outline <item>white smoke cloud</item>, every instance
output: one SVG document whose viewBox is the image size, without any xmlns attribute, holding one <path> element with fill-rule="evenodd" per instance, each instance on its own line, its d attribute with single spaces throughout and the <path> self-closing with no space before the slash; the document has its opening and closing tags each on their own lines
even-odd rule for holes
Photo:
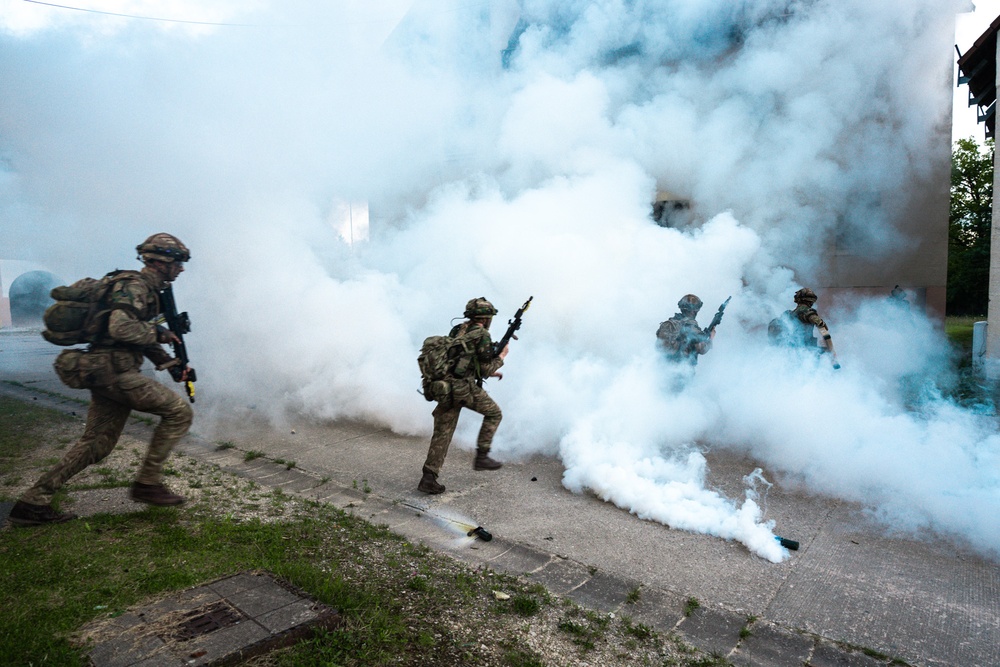
<svg viewBox="0 0 1000 667">
<path fill-rule="evenodd" d="M 606 2 L 263 3 L 218 6 L 211 17 L 179 2 L 170 11 L 215 26 L 58 14 L 6 24 L 0 38 L 0 225 L 0 256 L 46 262 L 64 274 L 93 274 L 133 264 L 131 247 L 153 231 L 173 231 L 193 248 L 193 260 L 176 289 L 197 330 L 188 343 L 199 368 L 200 419 L 255 403 L 279 421 L 288 412 L 369 420 L 408 434 L 430 434 L 429 406 L 417 393 L 416 353 L 424 336 L 443 332 L 471 296 L 487 296 L 507 316 L 529 296 L 536 297 L 505 368 L 506 379 L 488 387 L 505 411 L 494 451 L 503 459 L 541 453 L 561 457 L 568 489 L 592 492 L 643 518 L 736 540 L 772 562 L 785 557 L 751 489 L 737 501 L 706 488 L 704 446 L 743 450 L 765 465 L 765 476 L 864 504 L 891 526 L 966 536 L 985 554 L 1000 550 L 1000 535 L 982 529 L 998 508 L 997 443 L 981 417 L 936 395 L 934 379 L 947 364 L 942 335 L 920 316 L 901 318 L 875 302 L 828 314 L 845 368 L 767 347 L 764 326 L 814 274 L 827 232 L 846 223 L 876 257 L 907 241 L 888 225 L 901 204 L 899 193 L 926 177 L 935 135 L 946 121 L 950 21 L 962 2 L 829 0 Z M 702 319 L 729 295 L 734 296 L 714 347 L 681 391 L 653 344 L 656 327 L 690 291 L 707 302 Z M 694 224 L 681 230 L 656 227 L 648 217 L 658 187 L 692 199 Z M 341 201 L 370 202 L 370 241 L 347 244 L 330 223 Z M 463 417 L 455 446 L 470 446 L 478 421 Z M 155 14 L 147 5 L 129 4 L 120 12 Z"/>
</svg>

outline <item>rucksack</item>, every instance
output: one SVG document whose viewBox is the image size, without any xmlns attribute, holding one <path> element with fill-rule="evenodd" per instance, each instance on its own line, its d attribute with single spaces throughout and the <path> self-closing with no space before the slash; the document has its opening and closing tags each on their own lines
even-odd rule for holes
<svg viewBox="0 0 1000 667">
<path fill-rule="evenodd" d="M 98 279 L 84 278 L 70 285 L 56 287 L 51 290 L 50 296 L 57 301 L 47 308 L 43 316 L 44 329 L 41 334 L 48 342 L 62 346 L 70 346 L 79 344 L 94 343 L 106 328 L 106 321 L 111 309 L 106 307 L 105 298 L 114 283 L 122 279 L 139 277 L 140 273 L 136 271 L 115 270 Z"/>
<path fill-rule="evenodd" d="M 422 393 L 427 401 L 440 401 L 446 399 L 451 391 L 451 378 L 464 378 L 476 360 L 476 342 L 486 333 L 486 329 L 478 328 L 454 337 L 438 335 L 428 337 L 423 341 L 417 361 L 422 376 Z"/>
<path fill-rule="evenodd" d="M 814 347 L 816 342 L 812 332 L 812 325 L 801 321 L 794 310 L 787 310 L 777 317 L 771 320 L 768 327 L 769 342 L 773 345 L 791 347 Z"/>
</svg>

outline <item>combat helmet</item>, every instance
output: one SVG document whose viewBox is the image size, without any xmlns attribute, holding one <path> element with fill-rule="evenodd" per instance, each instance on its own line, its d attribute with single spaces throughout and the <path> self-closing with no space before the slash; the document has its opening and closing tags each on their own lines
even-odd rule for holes
<svg viewBox="0 0 1000 667">
<path fill-rule="evenodd" d="M 816 302 L 818 298 L 816 294 L 809 288 L 802 288 L 795 293 L 794 298 L 795 303 L 803 303 L 810 306 Z"/>
<path fill-rule="evenodd" d="M 488 301 L 485 297 L 480 297 L 469 300 L 465 308 L 464 316 L 470 319 L 478 317 L 494 317 L 498 312 L 494 307 L 492 303 Z"/>
<path fill-rule="evenodd" d="M 681 298 L 677 304 L 682 314 L 693 316 L 697 314 L 703 305 L 702 299 L 692 294 L 688 294 Z"/>
<path fill-rule="evenodd" d="M 157 233 L 146 239 L 143 243 L 136 247 L 138 258 L 145 262 L 155 260 L 171 263 L 175 261 L 186 262 L 190 260 L 190 251 L 180 240 L 171 234 L 163 233 Z"/>
</svg>

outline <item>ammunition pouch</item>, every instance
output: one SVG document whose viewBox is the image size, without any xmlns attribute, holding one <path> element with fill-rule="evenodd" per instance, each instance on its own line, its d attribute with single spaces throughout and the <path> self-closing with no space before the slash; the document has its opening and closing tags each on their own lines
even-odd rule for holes
<svg viewBox="0 0 1000 667">
<path fill-rule="evenodd" d="M 86 389 L 106 387 L 114 383 L 116 376 L 111 354 L 105 353 L 92 353 L 77 349 L 65 350 L 58 355 L 53 365 L 56 372 L 61 381 L 68 387 L 76 389 Z"/>
<path fill-rule="evenodd" d="M 447 407 L 451 404 L 452 396 L 452 382 L 448 380 L 438 380 L 434 381 L 424 380 L 422 387 L 422 393 L 426 400 L 430 402 L 437 402 Z"/>
</svg>

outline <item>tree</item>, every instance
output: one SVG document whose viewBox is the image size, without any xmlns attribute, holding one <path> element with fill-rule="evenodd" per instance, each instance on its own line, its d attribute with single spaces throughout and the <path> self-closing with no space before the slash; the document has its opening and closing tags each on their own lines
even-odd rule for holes
<svg viewBox="0 0 1000 667">
<path fill-rule="evenodd" d="M 987 313 L 989 287 L 994 161 L 994 140 L 989 138 L 984 146 L 971 138 L 957 140 L 953 151 L 950 196 L 948 275 L 946 307 L 948 315 L 964 315 L 981 316 Z"/>
</svg>

